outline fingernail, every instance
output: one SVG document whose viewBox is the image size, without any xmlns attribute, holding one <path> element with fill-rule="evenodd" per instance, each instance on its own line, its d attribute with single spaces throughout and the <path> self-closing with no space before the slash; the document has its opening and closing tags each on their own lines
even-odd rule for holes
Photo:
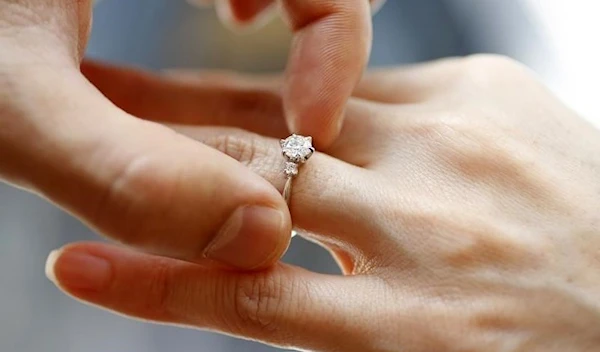
<svg viewBox="0 0 600 352">
<path fill-rule="evenodd" d="M 110 280 L 112 270 L 109 262 L 102 258 L 93 255 L 87 252 L 71 250 L 55 250 L 50 253 L 46 262 L 45 272 L 48 279 L 58 286 L 62 286 L 70 288 L 88 290 L 99 290 L 104 288 Z"/>
<path fill-rule="evenodd" d="M 237 208 L 226 222 L 215 239 L 207 248 L 205 253 L 206 257 L 236 268 L 247 270 L 258 269 L 274 260 L 274 256 L 281 254 L 289 242 L 289 233 L 286 238 L 285 215 L 280 211 L 268 207 L 252 206 Z"/>
<path fill-rule="evenodd" d="M 45 274 L 48 279 L 56 285 L 57 283 L 56 277 L 54 273 L 54 268 L 56 261 L 60 254 L 60 250 L 53 250 L 48 256 L 46 261 L 45 268 Z"/>
</svg>

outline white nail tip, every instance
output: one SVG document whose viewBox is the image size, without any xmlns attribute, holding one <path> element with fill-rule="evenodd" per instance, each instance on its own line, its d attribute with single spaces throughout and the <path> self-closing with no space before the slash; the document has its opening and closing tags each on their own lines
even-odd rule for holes
<svg viewBox="0 0 600 352">
<path fill-rule="evenodd" d="M 60 254 L 60 250 L 54 250 L 48 255 L 45 266 L 45 274 L 47 278 L 55 284 L 57 284 L 57 280 L 56 278 L 54 269 L 56 261 L 59 258 Z"/>
</svg>

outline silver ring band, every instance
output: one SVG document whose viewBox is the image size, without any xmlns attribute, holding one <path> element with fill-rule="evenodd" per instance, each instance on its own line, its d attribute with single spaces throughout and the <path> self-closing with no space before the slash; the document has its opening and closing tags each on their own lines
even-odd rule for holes
<svg viewBox="0 0 600 352">
<path fill-rule="evenodd" d="M 282 195 L 289 207 L 291 203 L 292 186 L 293 180 L 299 173 L 299 166 L 307 161 L 314 154 L 315 149 L 312 145 L 312 137 L 307 137 L 295 134 L 293 134 L 287 138 L 280 141 L 280 145 L 282 150 L 282 154 L 285 159 L 284 173 L 286 177 L 286 181 Z M 292 238 L 298 233 L 293 230 L 292 233 Z"/>
</svg>

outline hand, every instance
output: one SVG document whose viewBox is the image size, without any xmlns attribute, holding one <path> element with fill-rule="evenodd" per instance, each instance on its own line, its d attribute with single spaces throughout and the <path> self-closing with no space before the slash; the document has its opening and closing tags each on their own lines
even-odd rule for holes
<svg viewBox="0 0 600 352">
<path fill-rule="evenodd" d="M 81 75 L 79 67 L 90 29 L 91 1 L 43 0 L 0 0 L 0 179 L 45 196 L 109 237 L 139 249 L 190 261 L 203 262 L 205 256 L 228 266 L 243 269 L 260 269 L 276 262 L 288 246 L 291 228 L 289 212 L 279 193 L 270 184 L 230 158 L 158 124 L 138 119 L 112 104 Z M 293 129 L 314 135 L 318 144 L 326 147 L 338 134 L 343 107 L 360 75 L 368 56 L 371 30 L 368 4 L 365 0 L 297 1 L 281 1 L 295 37 L 284 93 L 286 112 Z M 205 103 L 201 114 L 217 116 L 222 111 L 229 111 L 238 98 L 235 94 L 225 95 L 218 89 L 210 89 L 195 97 Z"/>
<path fill-rule="evenodd" d="M 315 154 L 302 168 L 294 186 L 291 207 L 295 224 L 333 253 L 347 277 L 322 275 L 281 263 L 261 273 L 235 273 L 135 252 L 109 245 L 90 243 L 72 244 L 53 254 L 48 263 L 49 276 L 69 295 L 132 317 L 214 330 L 282 346 L 321 351 L 593 351 L 600 345 L 600 133 L 563 106 L 520 65 L 494 56 L 477 56 L 464 59 L 450 59 L 415 67 L 374 72 L 362 79 L 349 102 L 342 134 L 327 151 Z M 276 78 L 262 79 L 222 75 L 217 81 L 226 94 L 255 99 L 258 111 L 223 111 L 217 120 L 205 119 L 199 122 L 237 124 L 256 133 L 228 127 L 171 127 L 231 156 L 281 189 L 284 181 L 280 172 L 283 163 L 276 137 L 285 132 Z M 106 95 L 134 112 L 156 111 L 173 123 L 190 122 L 194 113 L 203 110 L 198 98 L 213 84 L 211 76 L 180 73 L 173 77 L 156 77 L 89 64 L 85 71 Z M 141 105 L 127 96 L 132 90 L 145 97 Z"/>
</svg>

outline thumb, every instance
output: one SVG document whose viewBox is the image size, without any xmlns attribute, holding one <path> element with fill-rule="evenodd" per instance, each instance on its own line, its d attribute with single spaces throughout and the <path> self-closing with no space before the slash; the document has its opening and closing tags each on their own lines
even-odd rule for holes
<svg viewBox="0 0 600 352">
<path fill-rule="evenodd" d="M 109 237 L 144 250 L 185 260 L 196 261 L 206 257 L 240 269 L 256 269 L 271 265 L 283 254 L 289 243 L 291 228 L 289 212 L 279 192 L 267 182 L 233 159 L 211 148 L 182 136 L 161 125 L 137 119 L 112 106 L 75 68 L 29 68 L 10 72 L 6 76 L 8 84 L 0 86 L 0 172 L 0 178 L 43 195 Z"/>
<path fill-rule="evenodd" d="M 44 0 L 0 1 L 0 144 L 0 178 L 43 195 L 109 237 L 144 250 L 187 260 L 198 260 L 207 257 L 237 268 L 254 269 L 270 265 L 279 258 L 288 246 L 291 229 L 289 213 L 281 196 L 270 184 L 232 159 L 204 145 L 181 136 L 163 126 L 133 118 L 110 103 L 79 73 L 78 64 L 89 23 L 90 1 Z"/>
</svg>

